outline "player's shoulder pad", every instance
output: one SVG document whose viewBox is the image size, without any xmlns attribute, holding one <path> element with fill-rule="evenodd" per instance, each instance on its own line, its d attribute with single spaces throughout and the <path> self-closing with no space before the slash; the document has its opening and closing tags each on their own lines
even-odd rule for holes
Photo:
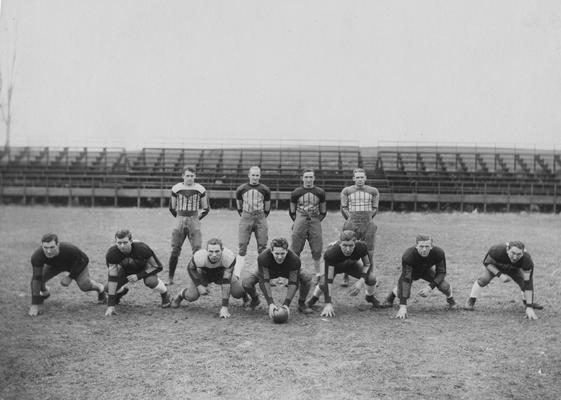
<svg viewBox="0 0 561 400">
<path fill-rule="evenodd" d="M 154 255 L 154 253 L 152 249 L 145 243 L 140 241 L 133 241 L 132 244 L 133 251 L 139 256 L 143 257 L 147 257 L 147 258 Z"/>
<path fill-rule="evenodd" d="M 231 250 L 227 248 L 223 248 L 222 257 L 222 262 L 224 266 L 224 267 L 228 267 L 233 263 L 236 258 L 236 257 L 235 253 Z"/>
<path fill-rule="evenodd" d="M 119 263 L 122 257 L 122 253 L 118 249 L 117 245 L 113 245 L 107 250 L 106 255 L 106 262 L 109 264 L 115 264 Z"/>
<path fill-rule="evenodd" d="M 193 256 L 193 262 L 196 268 L 197 267 L 204 267 L 207 261 L 208 254 L 206 249 L 200 249 L 194 253 Z"/>
</svg>

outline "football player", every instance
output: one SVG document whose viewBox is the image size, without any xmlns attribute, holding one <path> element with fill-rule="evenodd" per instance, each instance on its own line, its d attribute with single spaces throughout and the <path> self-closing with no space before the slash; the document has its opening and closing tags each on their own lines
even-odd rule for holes
<svg viewBox="0 0 561 400">
<path fill-rule="evenodd" d="M 31 316 L 36 316 L 43 313 L 43 301 L 50 296 L 46 283 L 55 276 L 64 272 L 69 272 L 60 281 L 61 285 L 67 287 L 74 279 L 79 287 L 83 292 L 94 291 L 98 292 L 98 302 L 102 303 L 106 301 L 106 296 L 103 285 L 90 278 L 88 266 L 89 260 L 86 254 L 73 244 L 65 242 L 59 242 L 58 236 L 53 233 L 46 233 L 41 239 L 41 247 L 34 252 L 31 258 L 32 271 L 31 288 L 31 305 L 28 314 Z"/>
<path fill-rule="evenodd" d="M 288 249 L 288 241 L 282 237 L 271 240 L 270 247 L 259 255 L 257 260 L 258 266 L 257 272 L 250 274 L 247 278 L 243 280 L 243 287 L 245 291 L 251 297 L 250 302 L 245 305 L 252 309 L 259 305 L 260 301 L 255 286 L 258 282 L 261 290 L 268 304 L 269 317 L 273 318 L 273 314 L 279 307 L 273 300 L 270 282 L 272 279 L 281 277 L 288 279 L 288 287 L 284 302 L 280 307 L 285 308 L 289 313 L 289 306 L 299 287 L 299 293 L 298 308 L 299 312 L 306 314 L 310 314 L 314 311 L 306 305 L 305 301 L 311 286 L 311 277 L 301 269 L 301 263 L 300 259 L 293 251 Z"/>
<path fill-rule="evenodd" d="M 483 287 L 487 286 L 491 280 L 497 277 L 503 282 L 507 282 L 512 279 L 521 288 L 523 301 L 525 306 L 526 318 L 533 320 L 537 319 L 534 309 L 543 309 L 542 306 L 534 302 L 533 281 L 534 264 L 530 254 L 526 252 L 524 243 L 520 241 L 512 241 L 505 244 L 499 244 L 491 247 L 488 251 L 483 261 L 484 269 L 479 278 L 475 281 L 465 307 L 468 310 L 473 310 L 477 299 L 480 295 Z"/>
<path fill-rule="evenodd" d="M 183 182 L 178 183 L 172 187 L 169 205 L 169 209 L 175 220 L 175 226 L 172 232 L 171 247 L 171 254 L 169 260 L 168 284 L 173 284 L 176 269 L 181 251 L 186 238 L 188 238 L 191 246 L 192 253 L 194 253 L 202 247 L 201 225 L 200 221 L 209 213 L 210 207 L 206 189 L 202 185 L 195 183 L 196 173 L 193 167 L 187 166 L 183 168 Z"/>
<path fill-rule="evenodd" d="M 167 308 L 171 306 L 171 300 L 166 285 L 159 279 L 157 274 L 163 270 L 161 262 L 151 248 L 145 243 L 138 241 L 133 241 L 131 232 L 128 229 L 118 230 L 115 234 L 115 244 L 109 248 L 106 254 L 106 261 L 108 269 L 108 282 L 107 286 L 108 296 L 108 306 L 105 315 L 110 316 L 116 314 L 115 307 L 120 301 L 121 297 L 128 293 L 128 288 L 124 285 L 142 280 L 146 286 L 154 290 L 161 295 L 161 308 Z"/>
<path fill-rule="evenodd" d="M 390 308 L 396 297 L 399 297 L 400 303 L 399 309 L 395 317 L 399 319 L 403 319 L 407 318 L 407 300 L 410 296 L 412 282 L 421 279 L 429 283 L 428 285 L 421 289 L 418 293 L 421 297 L 426 297 L 435 287 L 445 295 L 449 308 L 456 308 L 456 303 L 452 294 L 452 290 L 450 284 L 445 280 L 446 272 L 446 260 L 444 250 L 439 247 L 433 245 L 433 240 L 431 236 L 427 235 L 418 235 L 416 238 L 416 246 L 406 249 L 402 257 L 402 271 L 397 285 L 389 295 L 383 305 Z"/>
<path fill-rule="evenodd" d="M 220 239 L 214 238 L 208 241 L 206 245 L 206 249 L 199 249 L 192 257 L 187 268 L 189 277 L 188 286 L 182 290 L 176 295 L 172 301 L 172 308 L 178 308 L 182 300 L 194 302 L 202 295 L 208 295 L 208 287 L 209 283 L 213 283 L 221 285 L 222 295 L 222 305 L 219 312 L 219 318 L 230 318 L 231 315 L 228 308 L 230 295 L 235 298 L 243 298 L 245 294 L 239 278 L 234 276 L 234 271 L 236 262 L 236 258 L 233 252 L 223 246 L 223 242 Z"/>
</svg>

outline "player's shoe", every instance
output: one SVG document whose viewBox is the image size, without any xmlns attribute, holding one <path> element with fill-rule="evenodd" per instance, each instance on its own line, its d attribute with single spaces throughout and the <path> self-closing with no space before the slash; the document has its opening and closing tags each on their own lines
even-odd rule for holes
<svg viewBox="0 0 561 400">
<path fill-rule="evenodd" d="M 314 311 L 311 307 L 307 306 L 306 302 L 303 303 L 298 305 L 298 310 L 300 313 L 308 315 L 314 313 Z"/>
<path fill-rule="evenodd" d="M 541 304 L 534 302 L 532 305 L 535 310 L 543 310 L 544 307 Z M 523 302 L 524 306 L 526 306 L 526 302 L 524 299 Z"/>
<path fill-rule="evenodd" d="M 253 298 L 252 297 L 248 304 L 244 304 L 245 307 L 251 309 L 251 310 L 255 310 L 255 308 L 259 306 L 260 302 L 260 300 L 258 296 L 257 296 Z"/>
<path fill-rule="evenodd" d="M 344 274 L 343 278 L 343 282 L 341 283 L 341 287 L 348 287 L 349 285 L 349 278 L 347 274 Z"/>
<path fill-rule="evenodd" d="M 393 293 L 394 292 L 390 292 L 390 294 L 385 298 L 383 303 L 381 305 L 382 308 L 389 308 L 393 307 L 393 303 L 396 297 Z"/>
<path fill-rule="evenodd" d="M 383 308 L 379 301 L 373 296 L 375 295 L 366 295 L 365 297 L 365 301 L 371 304 L 362 304 L 358 306 L 359 310 L 364 311 L 368 309 L 374 308 L 375 309 L 379 308 Z"/>
<path fill-rule="evenodd" d="M 464 310 L 470 311 L 474 311 L 475 301 L 476 303 L 476 298 L 471 297 L 469 298 L 468 298 L 464 307 Z"/>
<path fill-rule="evenodd" d="M 171 308 L 179 308 L 181 301 L 182 303 L 183 297 L 181 293 L 180 293 L 173 297 L 173 298 L 171 302 Z"/>
<path fill-rule="evenodd" d="M 166 284 L 167 286 L 175 284 L 174 283 L 174 277 L 169 276 L 171 277 L 168 278 L 168 282 Z"/>
<path fill-rule="evenodd" d="M 43 301 L 47 299 L 51 296 L 51 293 L 48 291 L 44 292 L 41 292 L 40 296 L 42 297 Z"/>
<path fill-rule="evenodd" d="M 122 297 L 126 295 L 129 291 L 129 289 L 130 288 L 126 287 L 120 292 L 117 292 L 116 295 L 116 305 L 118 305 L 119 304 Z"/>
<path fill-rule="evenodd" d="M 320 310 L 321 306 L 315 303 L 319 300 L 316 298 L 312 297 L 304 302 L 306 307 L 311 309 L 314 311 Z"/>
<path fill-rule="evenodd" d="M 166 292 L 161 294 L 161 307 L 163 308 L 167 308 L 171 307 L 171 298 L 168 290 Z"/>
<path fill-rule="evenodd" d="M 103 304 L 107 303 L 107 294 L 104 289 L 104 291 L 100 292 L 98 292 L 98 296 L 97 300 L 98 304 Z"/>
<path fill-rule="evenodd" d="M 457 304 L 454 298 L 452 297 L 448 298 L 446 300 L 448 304 L 448 308 L 451 309 L 455 309 L 457 308 Z"/>
</svg>

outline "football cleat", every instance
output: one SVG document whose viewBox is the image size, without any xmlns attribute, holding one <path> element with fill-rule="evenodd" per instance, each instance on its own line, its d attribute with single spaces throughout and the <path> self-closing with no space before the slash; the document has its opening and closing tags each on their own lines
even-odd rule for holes
<svg viewBox="0 0 561 400">
<path fill-rule="evenodd" d="M 457 304 L 454 298 L 452 297 L 448 298 L 446 300 L 448 304 L 448 308 L 451 309 L 455 309 L 457 306 Z"/>
<path fill-rule="evenodd" d="M 165 291 L 167 292 L 161 294 L 161 307 L 164 308 L 169 308 L 171 305 L 171 299 L 168 291 Z"/>
<path fill-rule="evenodd" d="M 171 302 L 171 308 L 178 308 L 183 299 L 181 293 L 180 293 L 173 297 L 173 298 Z"/>
<path fill-rule="evenodd" d="M 98 296 L 97 300 L 98 304 L 105 304 L 107 301 L 107 293 L 104 291 L 100 292 L 98 292 Z"/>
<path fill-rule="evenodd" d="M 298 305 L 298 310 L 300 313 L 308 315 L 314 313 L 314 310 L 305 303 Z"/>
<path fill-rule="evenodd" d="M 544 306 L 540 304 L 535 302 L 532 305 L 532 307 L 536 310 L 543 310 Z M 523 302 L 524 306 L 526 306 L 526 302 L 524 299 Z"/>
<path fill-rule="evenodd" d="M 252 310 L 259 306 L 260 302 L 260 300 L 258 296 L 251 298 L 251 300 L 247 305 L 246 307 Z"/>
<path fill-rule="evenodd" d="M 126 295 L 129 291 L 129 289 L 130 288 L 126 287 L 120 292 L 117 292 L 116 295 L 116 304 L 119 304 L 122 297 Z"/>
<path fill-rule="evenodd" d="M 466 302 L 465 307 L 464 305 L 464 310 L 471 311 L 473 311 L 475 306 L 476 298 L 470 297 Z"/>
</svg>

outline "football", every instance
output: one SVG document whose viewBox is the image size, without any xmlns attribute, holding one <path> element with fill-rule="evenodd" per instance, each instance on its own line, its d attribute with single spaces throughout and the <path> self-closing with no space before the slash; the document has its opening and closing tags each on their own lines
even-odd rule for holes
<svg viewBox="0 0 561 400">
<path fill-rule="evenodd" d="M 279 324 L 287 322 L 288 320 L 289 315 L 287 310 L 283 307 L 279 307 L 273 312 L 273 316 L 272 319 L 274 323 Z"/>
</svg>

